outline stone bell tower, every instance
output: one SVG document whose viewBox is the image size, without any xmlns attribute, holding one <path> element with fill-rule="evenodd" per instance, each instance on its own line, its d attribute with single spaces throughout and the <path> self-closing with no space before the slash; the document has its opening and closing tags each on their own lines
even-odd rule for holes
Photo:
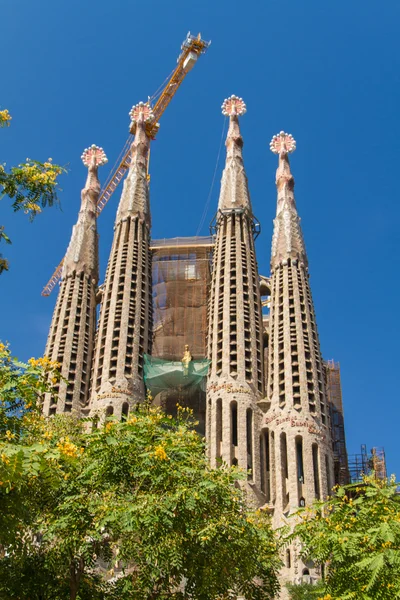
<svg viewBox="0 0 400 600">
<path fill-rule="evenodd" d="M 230 465 L 235 464 L 249 472 L 248 483 L 256 494 L 260 486 L 259 433 L 261 422 L 261 412 L 257 404 L 263 393 L 263 377 L 261 315 L 261 307 L 258 272 L 254 244 L 255 223 L 242 156 L 243 141 L 239 126 L 239 117 L 247 111 L 242 98 L 231 96 L 222 105 L 223 114 L 229 117 L 229 128 L 226 141 L 227 152 L 225 168 L 222 177 L 216 224 L 216 233 L 209 310 L 208 353 L 211 362 L 208 379 L 207 394 L 207 439 L 211 465 L 218 466 L 222 461 Z"/>
<path fill-rule="evenodd" d="M 262 467 L 265 493 L 273 515 L 273 525 L 278 527 L 284 524 L 287 516 L 315 499 L 327 496 L 333 484 L 333 457 L 330 440 L 328 410 L 324 379 L 324 374 L 314 308 L 310 288 L 307 256 L 294 196 L 294 179 L 290 169 L 289 154 L 295 150 L 295 141 L 291 135 L 281 132 L 272 139 L 270 146 L 272 152 L 278 155 L 279 165 L 276 173 L 277 207 L 272 243 L 271 266 L 271 291 L 269 365 L 267 397 L 270 405 L 263 422 L 262 432 Z M 295 581 L 308 576 L 319 575 L 312 565 L 303 564 L 298 555 L 298 548 L 296 544 L 287 549 L 283 577 Z"/>
<path fill-rule="evenodd" d="M 114 236 L 104 284 L 96 342 L 90 406 L 90 413 L 94 414 L 105 409 L 107 415 L 114 415 L 119 419 L 127 415 L 130 407 L 144 399 L 143 365 L 145 353 L 149 353 L 151 337 L 152 294 L 151 283 L 150 226 L 151 222 L 150 213 L 148 170 L 148 158 L 150 142 L 145 125 L 154 118 L 149 104 L 140 103 L 131 109 L 131 130 L 136 134 L 131 149 L 131 159 L 128 174 L 125 180 L 114 227 Z"/>
<path fill-rule="evenodd" d="M 89 168 L 86 184 L 81 193 L 81 206 L 77 222 L 73 229 L 72 235 L 64 261 L 60 289 L 49 333 L 45 354 L 51 359 L 59 362 L 61 375 L 64 379 L 58 385 L 58 399 L 46 395 L 43 408 L 45 414 L 66 413 L 74 411 L 79 414 L 88 402 L 90 377 L 95 335 L 96 319 L 96 297 L 99 274 L 98 267 L 97 203 L 100 191 L 100 185 L 98 177 L 98 167 L 106 163 L 107 159 L 103 149 L 93 145 L 84 151 L 82 158 L 84 165 Z"/>
</svg>

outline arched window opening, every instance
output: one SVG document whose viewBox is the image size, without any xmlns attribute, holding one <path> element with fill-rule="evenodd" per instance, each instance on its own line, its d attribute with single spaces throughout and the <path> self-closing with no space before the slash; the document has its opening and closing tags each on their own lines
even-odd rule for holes
<svg viewBox="0 0 400 600">
<path fill-rule="evenodd" d="M 296 448 L 297 470 L 297 476 L 299 483 L 303 484 L 304 482 L 304 477 L 303 454 L 303 444 L 302 439 L 300 436 L 296 438 Z"/>
<path fill-rule="evenodd" d="M 271 432 L 269 438 L 270 436 L 270 463 L 271 473 L 270 477 L 271 485 L 271 499 L 274 504 L 276 497 L 276 475 L 275 442 L 275 436 L 274 432 Z"/>
<path fill-rule="evenodd" d="M 281 467 L 282 485 L 282 505 L 284 510 L 285 510 L 289 501 L 289 494 L 287 490 L 288 470 L 287 440 L 286 433 L 282 432 L 280 438 Z"/>
<path fill-rule="evenodd" d="M 230 407 L 230 414 L 231 436 L 231 464 L 236 466 L 238 463 L 236 452 L 237 452 L 238 438 L 238 412 L 237 401 L 232 401 Z"/>
<path fill-rule="evenodd" d="M 303 449 L 303 441 L 301 436 L 297 436 L 295 439 L 296 461 L 297 486 L 297 489 L 299 506 L 301 506 L 300 500 L 303 498 L 304 474 Z"/>
<path fill-rule="evenodd" d="M 233 446 L 237 446 L 238 442 L 238 422 L 237 403 L 232 401 L 231 406 L 231 442 Z"/>
<path fill-rule="evenodd" d="M 109 417 L 113 415 L 114 411 L 113 405 L 112 407 L 111 405 L 107 407 L 106 412 L 106 416 Z"/>
<path fill-rule="evenodd" d="M 222 401 L 219 397 L 216 402 L 216 460 L 221 459 L 222 455 L 222 438 L 223 434 L 222 421 Z"/>
<path fill-rule="evenodd" d="M 122 422 L 126 422 L 128 416 L 129 410 L 129 404 L 126 402 L 122 404 L 121 419 Z"/>
<path fill-rule="evenodd" d="M 253 467 L 253 414 L 250 408 L 246 412 L 246 433 L 247 455 L 247 462 L 248 478 L 249 480 L 253 479 L 253 475 L 252 471 Z"/>
<path fill-rule="evenodd" d="M 286 551 L 286 567 L 289 568 L 291 567 L 291 553 L 289 547 Z"/>
<path fill-rule="evenodd" d="M 270 467 L 269 430 L 267 429 L 262 432 L 260 438 L 260 453 L 261 475 L 261 488 L 266 497 L 267 502 L 270 502 L 271 498 L 270 489 L 271 482 L 270 481 Z"/>
<path fill-rule="evenodd" d="M 315 497 L 320 500 L 320 489 L 319 466 L 319 450 L 317 444 L 313 444 L 312 447 L 313 466 L 314 482 Z"/>
</svg>

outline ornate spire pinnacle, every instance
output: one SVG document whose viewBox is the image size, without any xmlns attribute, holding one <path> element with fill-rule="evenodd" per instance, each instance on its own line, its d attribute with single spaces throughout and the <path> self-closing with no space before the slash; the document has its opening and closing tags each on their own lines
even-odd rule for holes
<svg viewBox="0 0 400 600">
<path fill-rule="evenodd" d="M 99 193 L 100 189 L 100 184 L 98 178 L 98 167 L 106 164 L 108 160 L 102 147 L 98 147 L 94 143 L 90 147 L 85 149 L 82 154 L 81 157 L 83 163 L 88 169 L 88 174 L 85 186 L 82 192 L 82 197 L 84 191 L 91 190 L 96 193 Z"/>
<path fill-rule="evenodd" d="M 282 131 L 278 134 L 274 135 L 270 143 L 270 150 L 279 156 L 279 161 L 278 168 L 276 172 L 276 184 L 278 193 L 276 218 L 274 222 L 274 231 L 272 243 L 272 264 L 276 264 L 283 260 L 291 257 L 300 259 L 306 264 L 307 258 L 294 196 L 294 178 L 291 172 L 288 155 L 296 150 L 296 143 L 292 135 Z"/>
<path fill-rule="evenodd" d="M 246 113 L 246 105 L 242 98 L 233 95 L 223 101 L 222 107 L 222 114 L 229 117 L 230 121 L 226 141 L 227 152 L 225 169 L 222 176 L 220 197 L 218 207 L 222 210 L 237 208 L 251 208 L 251 204 L 247 184 L 247 179 L 244 168 L 242 156 L 243 140 L 240 130 L 238 117 Z"/>
<path fill-rule="evenodd" d="M 147 168 L 147 161 L 150 139 L 146 132 L 146 123 L 154 122 L 154 115 L 150 106 L 148 103 L 140 102 L 133 106 L 129 114 L 131 118 L 130 131 L 136 136 L 132 144 L 132 161 L 131 163 L 140 161 L 142 159 L 146 164 L 146 170 Z"/>
<path fill-rule="evenodd" d="M 89 271 L 93 278 L 97 280 L 98 263 L 97 252 L 97 229 L 96 227 L 97 203 L 100 191 L 100 183 L 98 177 L 98 167 L 107 163 L 107 158 L 103 148 L 97 146 L 94 144 L 83 151 L 81 158 L 83 163 L 88 169 L 88 173 L 86 182 L 81 194 L 81 205 L 76 225 L 73 228 L 71 239 L 69 244 L 64 262 L 62 277 L 64 278 L 70 273 L 80 270 Z"/>
<path fill-rule="evenodd" d="M 274 135 L 270 143 L 270 150 L 275 154 L 279 154 L 279 164 L 276 173 L 276 183 L 279 197 L 282 195 L 286 196 L 286 192 L 294 190 L 294 179 L 291 173 L 288 154 L 293 152 L 296 148 L 296 143 L 292 135 L 282 131 L 278 134 Z M 278 212 L 282 207 L 278 198 Z"/>
<path fill-rule="evenodd" d="M 231 158 L 235 156 L 242 157 L 243 140 L 241 136 L 238 117 L 243 115 L 247 112 L 246 105 L 242 98 L 233 95 L 229 98 L 225 99 L 221 107 L 223 116 L 229 116 L 230 120 L 226 142 L 227 152 L 227 158 Z"/>
<path fill-rule="evenodd" d="M 137 214 L 144 216 L 150 224 L 150 215 L 148 181 L 148 159 L 150 144 L 150 138 L 146 131 L 146 123 L 151 123 L 154 119 L 154 115 L 150 106 L 148 103 L 140 102 L 133 106 L 129 114 L 131 118 L 130 130 L 135 136 L 134 140 L 131 146 L 131 160 L 128 175 L 125 180 L 121 198 L 117 213 L 116 222 L 119 222 L 123 218 Z"/>
</svg>

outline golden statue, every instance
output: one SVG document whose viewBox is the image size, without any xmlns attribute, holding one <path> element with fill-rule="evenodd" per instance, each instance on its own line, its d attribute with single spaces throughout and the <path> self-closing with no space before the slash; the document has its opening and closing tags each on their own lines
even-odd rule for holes
<svg viewBox="0 0 400 600">
<path fill-rule="evenodd" d="M 192 360 L 192 356 L 189 349 L 189 347 L 186 343 L 184 354 L 181 360 L 181 361 L 183 365 L 183 370 L 184 376 L 187 376 L 188 374 L 189 369 L 189 365 Z"/>
</svg>

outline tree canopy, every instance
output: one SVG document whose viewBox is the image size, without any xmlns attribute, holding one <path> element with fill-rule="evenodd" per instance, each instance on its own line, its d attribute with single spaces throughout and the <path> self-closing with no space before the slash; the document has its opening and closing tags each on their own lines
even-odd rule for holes
<svg viewBox="0 0 400 600">
<path fill-rule="evenodd" d="M 302 521 L 295 527 L 295 534 L 300 537 L 304 545 L 304 555 L 321 564 L 327 563 L 324 600 L 393 600 L 400 597 L 400 499 L 394 479 L 382 481 L 377 480 L 373 475 L 364 477 L 363 483 L 336 487 L 335 496 L 324 502 L 318 502 L 302 514 Z"/>
<path fill-rule="evenodd" d="M 147 403 L 131 413 L 125 423 L 109 419 L 95 428 L 92 420 L 79 420 L 72 415 L 44 418 L 40 413 L 40 396 L 58 381 L 57 365 L 45 359 L 31 360 L 25 365 L 13 359 L 8 349 L 3 345 L 0 350 L 0 398 L 3 422 L 0 444 L 0 502 L 1 506 L 0 541 L 4 554 L 0 562 L 0 598 L 54 600 L 84 598 L 152 599 L 183 598 L 204 599 L 227 598 L 234 593 L 256 600 L 270 599 L 278 588 L 277 575 L 279 564 L 276 541 L 267 515 L 261 511 L 251 511 L 246 505 L 245 497 L 238 483 L 243 475 L 235 468 L 210 469 L 204 450 L 204 440 L 195 432 L 192 415 L 181 407 L 176 420 Z"/>
<path fill-rule="evenodd" d="M 65 168 L 52 163 L 51 158 L 44 162 L 28 159 L 24 162 L 7 170 L 4 165 L 0 164 L 0 201 L 4 196 L 12 200 L 11 208 L 15 212 L 22 210 L 32 220 L 41 212 L 43 207 L 53 205 L 57 200 L 58 178 L 62 173 L 66 172 Z M 12 118 L 7 109 L 0 111 L 0 127 L 6 127 L 10 125 Z M 0 240 L 10 245 L 11 241 L 5 231 L 4 225 L 0 225 Z M 8 261 L 0 255 L 0 273 L 9 269 Z"/>
</svg>

